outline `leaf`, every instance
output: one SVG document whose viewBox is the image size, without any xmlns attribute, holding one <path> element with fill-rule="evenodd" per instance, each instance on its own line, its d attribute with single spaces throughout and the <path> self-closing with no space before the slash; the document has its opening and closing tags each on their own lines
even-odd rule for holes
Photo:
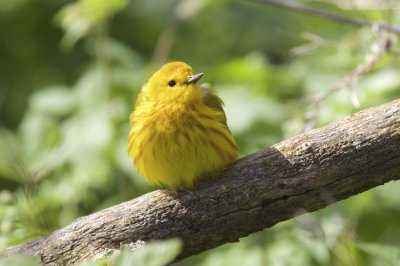
<svg viewBox="0 0 400 266">
<path fill-rule="evenodd" d="M 233 133 L 236 134 L 241 133 L 249 129 L 257 120 L 269 123 L 281 123 L 287 115 L 285 108 L 280 104 L 270 99 L 261 99 L 257 97 L 245 86 L 230 86 L 228 87 L 218 86 L 222 90 L 218 93 L 224 101 L 225 106 L 224 108 L 226 112 L 228 120 L 228 124 Z"/>
<path fill-rule="evenodd" d="M 41 90 L 35 93 L 30 100 L 31 110 L 52 115 L 61 116 L 65 115 L 72 111 L 75 106 L 75 98 L 72 92 L 68 87 L 60 86 L 52 86 L 54 87 L 49 87 Z"/>
<path fill-rule="evenodd" d="M 0 128 L 0 179 L 8 179 L 18 181 L 20 181 L 20 176 L 23 165 L 21 165 L 21 161 L 23 161 L 23 158 L 21 150 L 21 146 L 18 140 L 16 135 L 10 131 Z"/>
<path fill-rule="evenodd" d="M 389 266 L 394 265 L 399 265 L 400 263 L 400 251 L 398 247 L 385 244 L 376 244 L 364 242 L 357 242 L 357 246 L 362 250 L 371 256 L 375 262 L 377 263 L 372 265 L 385 265 Z"/>
<path fill-rule="evenodd" d="M 118 257 L 116 265 L 119 266 L 129 266 L 133 265 L 154 266 L 159 266 L 166 265 L 172 262 L 181 251 L 182 247 L 182 242 L 178 239 L 168 239 L 170 240 L 156 241 L 152 241 L 141 246 L 137 247 L 133 250 L 126 248 L 122 251 L 121 255 Z"/>
<path fill-rule="evenodd" d="M 127 3 L 127 0 L 82 0 L 65 6 L 58 14 L 56 18 L 63 29 L 65 33 L 61 43 L 63 47 L 68 49 L 72 48 L 77 41 L 85 36 L 95 27 L 103 24 L 108 19 L 124 8 Z"/>
<path fill-rule="evenodd" d="M 33 257 L 23 256 L 11 256 L 3 259 L 0 259 L 0 266 L 40 266 L 40 265 Z"/>
</svg>

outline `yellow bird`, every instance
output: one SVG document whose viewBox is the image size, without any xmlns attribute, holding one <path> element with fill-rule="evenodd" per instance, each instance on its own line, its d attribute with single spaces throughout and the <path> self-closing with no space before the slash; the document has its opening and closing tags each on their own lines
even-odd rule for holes
<svg viewBox="0 0 400 266">
<path fill-rule="evenodd" d="M 222 101 L 210 86 L 197 84 L 203 73 L 193 74 L 191 67 L 183 62 L 172 62 L 164 65 L 152 75 L 139 94 L 135 105 L 135 109 L 130 116 L 131 128 L 128 139 L 128 155 L 134 163 L 138 171 L 150 184 L 163 185 L 173 188 L 191 188 L 196 181 L 203 177 L 218 173 L 238 158 L 238 149 L 228 127 Z"/>
</svg>

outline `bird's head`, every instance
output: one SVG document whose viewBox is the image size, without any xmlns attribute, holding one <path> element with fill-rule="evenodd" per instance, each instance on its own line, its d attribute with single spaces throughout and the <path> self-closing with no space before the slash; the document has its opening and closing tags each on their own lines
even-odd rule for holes
<svg viewBox="0 0 400 266">
<path fill-rule="evenodd" d="M 147 94 L 150 100 L 157 101 L 181 101 L 192 102 L 201 101 L 202 95 L 200 87 L 197 82 L 203 75 L 203 73 L 193 74 L 192 69 L 190 66 L 182 62 L 172 62 L 166 64 L 153 74 L 145 85 Z"/>
</svg>

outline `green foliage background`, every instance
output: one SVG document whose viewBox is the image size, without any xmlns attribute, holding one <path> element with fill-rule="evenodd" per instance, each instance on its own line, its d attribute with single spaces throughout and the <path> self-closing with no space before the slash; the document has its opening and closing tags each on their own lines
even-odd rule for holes
<svg viewBox="0 0 400 266">
<path fill-rule="evenodd" d="M 315 126 L 319 127 L 362 109 L 398 98 L 400 94 L 398 47 L 395 40 L 391 53 L 383 57 L 370 72 L 360 77 L 354 88 L 338 90 L 320 103 L 318 108 L 300 99 L 328 89 L 374 53 L 372 44 L 384 34 L 367 28 L 359 29 L 318 18 L 286 11 L 244 0 L 165 0 L 161 1 L 117 0 L 16 0 L 0 2 L 0 182 L 0 250 L 47 234 L 79 217 L 133 198 L 154 189 L 148 186 L 135 171 L 126 153 L 129 116 L 136 96 L 142 85 L 156 68 L 167 61 L 178 60 L 187 62 L 197 71 L 205 72 L 204 81 L 212 83 L 224 101 L 229 125 L 240 147 L 241 154 L 246 155 L 302 132 L 309 123 L 308 114 L 316 110 Z M 278 224 L 272 228 L 185 260 L 176 265 L 400 265 L 400 183 L 393 182 L 338 203 L 326 209 Z M 308 5 L 339 12 L 346 16 L 400 24 L 400 15 L 389 0 L 383 9 L 380 1 L 303 1 Z M 143 250 L 140 256 L 133 257 L 125 251 L 112 262 L 117 265 L 163 265 L 172 259 L 164 254 L 176 254 L 180 247 L 178 240 L 153 243 Z M 0 260 L 0 265 L 32 265 L 32 260 L 23 257 Z M 356 96 L 361 106 L 353 103 Z"/>
</svg>

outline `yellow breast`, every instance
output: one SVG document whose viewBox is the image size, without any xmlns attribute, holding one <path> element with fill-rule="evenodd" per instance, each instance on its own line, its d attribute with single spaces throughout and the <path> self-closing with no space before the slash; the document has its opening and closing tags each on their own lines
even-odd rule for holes
<svg viewBox="0 0 400 266">
<path fill-rule="evenodd" d="M 136 108 L 131 118 L 132 126 L 129 136 L 129 142 L 128 153 L 139 172 L 151 184 L 162 184 L 174 188 L 184 187 L 188 188 L 192 187 L 194 182 L 205 175 L 213 174 L 223 169 L 238 157 L 238 151 L 232 135 L 226 125 L 221 122 L 222 113 L 214 109 L 201 104 L 190 106 L 184 106 L 161 103 L 142 104 Z"/>
</svg>

